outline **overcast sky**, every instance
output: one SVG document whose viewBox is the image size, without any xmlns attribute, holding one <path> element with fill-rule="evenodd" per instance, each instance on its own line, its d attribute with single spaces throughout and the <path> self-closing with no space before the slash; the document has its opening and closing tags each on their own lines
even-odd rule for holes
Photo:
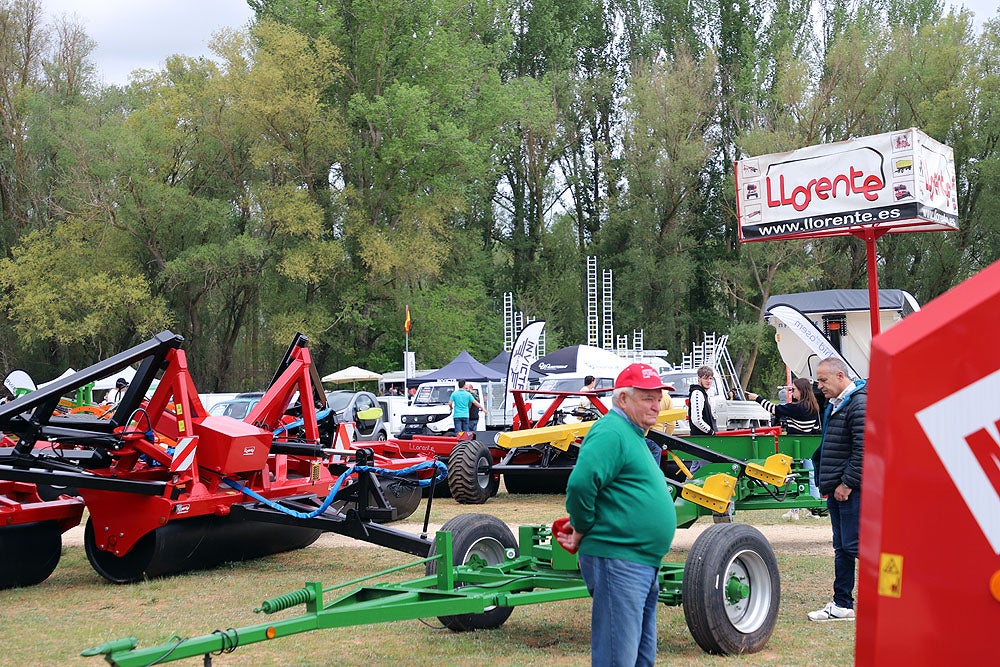
<svg viewBox="0 0 1000 667">
<path fill-rule="evenodd" d="M 135 69 L 162 70 L 169 55 L 209 56 L 208 43 L 213 33 L 225 27 L 241 28 L 247 25 L 253 14 L 245 0 L 40 0 L 49 19 L 65 14 L 78 19 L 87 33 L 98 44 L 93 56 L 105 84 L 126 84 L 129 75 Z"/>
<path fill-rule="evenodd" d="M 93 56 L 105 84 L 127 84 L 129 73 L 136 69 L 162 70 L 168 55 L 209 56 L 207 45 L 212 34 L 223 27 L 242 28 L 248 23 L 253 15 L 245 0 L 41 0 L 49 19 L 64 14 L 78 17 L 90 37 L 98 43 Z M 948 5 L 968 7 L 975 13 L 978 25 L 997 14 L 997 0 L 946 0 Z"/>
</svg>

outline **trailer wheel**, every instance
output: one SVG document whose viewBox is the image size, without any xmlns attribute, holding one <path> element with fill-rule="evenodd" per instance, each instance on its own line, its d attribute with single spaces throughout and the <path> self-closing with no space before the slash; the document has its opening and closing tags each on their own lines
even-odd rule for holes
<svg viewBox="0 0 1000 667">
<path fill-rule="evenodd" d="M 474 556 L 481 558 L 491 565 L 498 564 L 508 559 L 508 552 L 512 552 L 516 557 L 518 550 L 517 542 L 513 534 L 504 522 L 494 516 L 483 514 L 463 514 L 452 518 L 443 525 L 441 530 L 452 532 L 453 559 L 456 565 L 465 564 Z M 460 632 L 500 627 L 512 613 L 513 608 L 496 606 L 477 614 L 464 614 L 438 617 L 445 627 L 456 632 Z M 426 572 L 429 576 L 437 572 L 437 560 L 426 564 Z M 436 555 L 436 542 L 432 544 L 429 556 Z"/>
<path fill-rule="evenodd" d="M 448 485 L 452 498 L 461 504 L 482 504 L 496 494 L 500 482 L 492 472 L 492 458 L 489 448 L 478 440 L 459 442 L 451 452 L 448 461 Z"/>
<path fill-rule="evenodd" d="M 6 526 L 0 529 L 0 590 L 11 588 L 36 585 L 47 579 L 55 569 L 61 557 L 61 532 L 57 521 L 46 521 Z"/>
<path fill-rule="evenodd" d="M 685 564 L 682 587 L 682 603 L 688 628 L 698 645 L 708 653 L 726 655 L 758 652 L 764 647 L 776 624 L 780 599 L 780 582 L 776 558 L 768 541 L 756 528 L 743 524 L 714 524 L 698 537 L 693 545 Z"/>
</svg>

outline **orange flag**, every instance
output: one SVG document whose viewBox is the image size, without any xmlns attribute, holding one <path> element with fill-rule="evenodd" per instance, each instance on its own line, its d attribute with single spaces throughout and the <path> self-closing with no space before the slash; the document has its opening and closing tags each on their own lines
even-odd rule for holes
<svg viewBox="0 0 1000 667">
<path fill-rule="evenodd" d="M 410 331 L 411 326 L 411 322 L 410 311 L 408 305 L 406 307 L 406 314 L 404 324 L 404 330 L 407 335 Z"/>
</svg>

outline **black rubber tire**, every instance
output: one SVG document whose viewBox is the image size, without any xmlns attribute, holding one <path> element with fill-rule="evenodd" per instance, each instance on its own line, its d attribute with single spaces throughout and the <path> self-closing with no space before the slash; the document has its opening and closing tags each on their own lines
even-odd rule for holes
<svg viewBox="0 0 1000 667">
<path fill-rule="evenodd" d="M 448 461 L 448 485 L 452 498 L 460 504 L 482 504 L 496 494 L 499 483 L 492 471 L 492 457 L 488 446 L 476 440 L 458 442 L 451 452 Z"/>
<path fill-rule="evenodd" d="M 451 494 L 447 480 L 442 481 L 438 481 L 434 487 L 434 498 L 450 498 Z M 430 487 L 423 487 L 423 496 L 427 498 L 430 494 Z"/>
<path fill-rule="evenodd" d="M 61 556 L 61 533 L 58 523 L 54 521 L 46 521 L 0 527 L 0 590 L 10 588 L 36 585 L 42 582 L 50 576 L 58 564 Z"/>
<path fill-rule="evenodd" d="M 452 532 L 452 546 L 454 562 L 458 565 L 468 562 L 473 555 L 481 557 L 491 566 L 507 560 L 509 554 L 518 555 L 518 546 L 516 538 L 504 522 L 492 515 L 471 513 L 456 516 L 445 523 L 440 530 Z M 438 617 L 444 626 L 455 632 L 461 632 L 500 627 L 511 615 L 514 607 L 501 607 L 497 606 L 478 614 L 464 614 Z M 426 574 L 431 575 L 437 573 L 437 562 L 433 561 L 426 564 Z M 436 555 L 436 543 L 432 543 L 429 556 Z"/>
<path fill-rule="evenodd" d="M 682 604 L 687 625 L 696 642 L 706 653 L 722 655 L 754 653 L 764 648 L 776 624 L 780 602 L 780 580 L 776 558 L 768 541 L 756 528 L 743 524 L 712 524 L 695 540 L 685 564 L 682 587 Z"/>
<path fill-rule="evenodd" d="M 68 486 L 57 486 L 45 484 L 36 484 L 36 491 L 40 499 L 44 501 L 53 501 L 58 500 L 62 495 L 73 496 L 78 496 L 79 493 L 76 487 Z"/>
<path fill-rule="evenodd" d="M 517 494 L 561 494 L 566 492 L 566 485 L 572 468 L 563 467 L 549 469 L 541 473 L 523 473 L 507 472 L 503 474 L 505 486 L 508 493 Z"/>
</svg>

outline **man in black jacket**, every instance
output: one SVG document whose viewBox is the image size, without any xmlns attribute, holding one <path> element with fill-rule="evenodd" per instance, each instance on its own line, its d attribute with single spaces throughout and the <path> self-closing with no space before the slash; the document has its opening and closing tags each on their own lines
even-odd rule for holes
<svg viewBox="0 0 1000 667">
<path fill-rule="evenodd" d="M 834 597 L 824 608 L 807 614 L 812 621 L 855 620 L 854 601 L 855 569 L 858 553 L 859 523 L 861 500 L 861 485 L 866 403 L 866 381 L 851 379 L 847 365 L 839 358 L 831 357 L 822 361 L 817 368 L 817 381 L 822 392 L 829 401 L 823 421 L 823 442 L 813 455 L 819 492 L 826 496 L 832 527 L 835 564 Z"/>
</svg>

